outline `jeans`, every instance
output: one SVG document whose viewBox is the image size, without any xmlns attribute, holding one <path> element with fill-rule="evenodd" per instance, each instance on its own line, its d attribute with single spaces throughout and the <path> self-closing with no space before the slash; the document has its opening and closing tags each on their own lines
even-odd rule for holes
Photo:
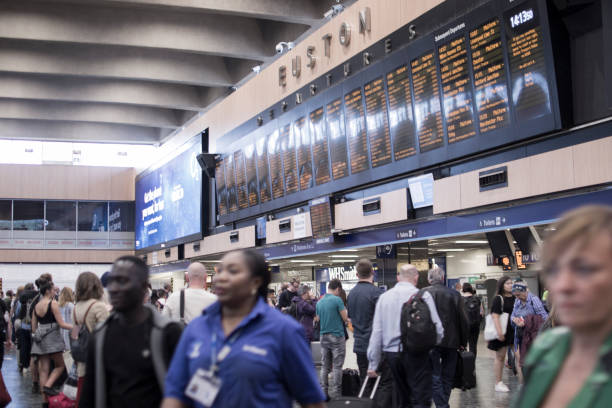
<svg viewBox="0 0 612 408">
<path fill-rule="evenodd" d="M 477 348 L 478 338 L 480 333 L 480 329 L 479 325 L 474 327 L 470 328 L 469 337 L 468 339 L 469 351 L 473 353 L 476 358 L 477 352 Z"/>
<path fill-rule="evenodd" d="M 403 360 L 406 371 L 406 376 L 411 393 L 411 400 L 413 408 L 430 408 L 432 399 L 432 366 L 429 353 L 413 353 L 405 352 L 403 356 Z"/>
<path fill-rule="evenodd" d="M 342 372 L 345 356 L 345 337 L 337 337 L 331 334 L 324 334 L 320 336 L 322 362 L 321 374 L 321 383 L 324 393 L 328 394 L 330 398 L 339 398 L 342 394 Z M 328 378 L 330 371 L 332 374 L 332 384 L 330 387 Z"/>
<path fill-rule="evenodd" d="M 436 347 L 430 352 L 433 373 L 432 382 L 433 397 L 436 408 L 449 408 L 448 403 L 452 389 L 456 368 L 458 354 L 456 349 L 452 348 Z"/>
<path fill-rule="evenodd" d="M 32 344 L 31 330 L 20 329 L 18 330 L 19 344 L 19 366 L 27 369 L 30 365 L 30 356 Z"/>
<path fill-rule="evenodd" d="M 368 367 L 369 363 L 367 356 L 367 353 L 359 353 L 355 352 L 356 356 L 359 373 L 362 384 L 367 374 Z"/>
</svg>

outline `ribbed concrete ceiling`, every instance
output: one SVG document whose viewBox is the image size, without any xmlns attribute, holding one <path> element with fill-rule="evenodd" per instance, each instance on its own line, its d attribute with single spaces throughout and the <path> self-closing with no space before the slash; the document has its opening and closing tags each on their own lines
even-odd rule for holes
<svg viewBox="0 0 612 408">
<path fill-rule="evenodd" d="M 275 55 L 275 45 L 281 41 L 294 41 L 322 23 L 323 14 L 336 1 L 328 0 L 72 0 L 56 1 L 0 0 L 0 138 L 46 140 L 95 141 L 156 144 L 162 141 L 197 114 L 228 94 L 231 88 L 251 73 L 252 67 L 270 62 Z"/>
</svg>

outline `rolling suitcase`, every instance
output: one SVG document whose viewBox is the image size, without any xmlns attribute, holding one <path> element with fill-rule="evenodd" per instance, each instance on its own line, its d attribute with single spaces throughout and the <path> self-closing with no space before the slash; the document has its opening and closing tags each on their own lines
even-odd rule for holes
<svg viewBox="0 0 612 408">
<path fill-rule="evenodd" d="M 360 384 L 360 380 L 359 371 L 352 369 L 344 369 L 342 377 L 342 396 L 357 396 L 359 391 Z"/>
<path fill-rule="evenodd" d="M 362 398 L 364 392 L 367 384 L 369 380 L 369 377 L 366 377 L 359 393 L 358 397 L 341 397 L 341 398 L 332 400 L 327 403 L 327 407 L 330 408 L 353 407 L 354 408 L 375 408 L 376 404 L 374 400 L 374 396 L 377 390 L 381 377 L 382 376 L 378 376 L 375 383 L 369 398 Z"/>
<path fill-rule="evenodd" d="M 454 384 L 454 388 L 465 390 L 471 389 L 476 387 L 475 364 L 475 357 L 472 352 L 464 351 L 458 351 L 457 363 Z"/>
</svg>

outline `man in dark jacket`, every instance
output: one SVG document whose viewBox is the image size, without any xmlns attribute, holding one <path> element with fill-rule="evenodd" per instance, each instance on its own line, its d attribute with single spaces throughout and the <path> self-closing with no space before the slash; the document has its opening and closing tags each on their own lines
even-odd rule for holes
<svg viewBox="0 0 612 408">
<path fill-rule="evenodd" d="M 356 355 L 359 369 L 360 379 L 363 381 L 366 377 L 368 366 L 367 352 L 371 333 L 374 314 L 376 303 L 382 291 L 377 287 L 373 285 L 373 269 L 372 264 L 369 259 L 362 259 L 357 262 L 356 267 L 357 277 L 359 281 L 349 293 L 347 302 L 348 315 L 354 330 L 354 344 L 353 351 Z"/>
<path fill-rule="evenodd" d="M 289 285 L 287 289 L 282 292 L 279 297 L 279 301 L 277 306 L 282 312 L 286 312 L 291 306 L 292 300 L 295 296 L 298 296 L 297 291 L 299 287 L 299 281 L 293 279 Z"/>
<path fill-rule="evenodd" d="M 426 289 L 433 298 L 444 329 L 444 336 L 440 344 L 433 349 L 430 354 L 432 360 L 433 376 L 433 398 L 437 408 L 447 408 L 453 384 L 458 356 L 457 349 L 467 346 L 469 327 L 467 319 L 464 311 L 463 300 L 459 292 L 444 285 L 445 273 L 443 269 L 436 266 L 428 272 L 428 279 L 431 286 Z"/>
</svg>

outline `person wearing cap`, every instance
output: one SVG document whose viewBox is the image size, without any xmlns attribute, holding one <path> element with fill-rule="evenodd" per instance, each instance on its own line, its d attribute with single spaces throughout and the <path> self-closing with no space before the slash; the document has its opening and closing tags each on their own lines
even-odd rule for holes
<svg viewBox="0 0 612 408">
<path fill-rule="evenodd" d="M 526 330 L 531 333 L 535 330 L 536 334 L 543 322 L 548 318 L 548 314 L 541 300 L 535 295 L 528 291 L 527 283 L 520 281 L 515 281 L 512 287 L 512 292 L 516 299 L 515 300 L 513 311 L 511 315 L 511 323 L 515 329 L 514 336 L 515 360 L 520 381 L 522 382 L 521 357 L 521 351 L 525 350 L 521 343 L 526 336 Z"/>
</svg>

